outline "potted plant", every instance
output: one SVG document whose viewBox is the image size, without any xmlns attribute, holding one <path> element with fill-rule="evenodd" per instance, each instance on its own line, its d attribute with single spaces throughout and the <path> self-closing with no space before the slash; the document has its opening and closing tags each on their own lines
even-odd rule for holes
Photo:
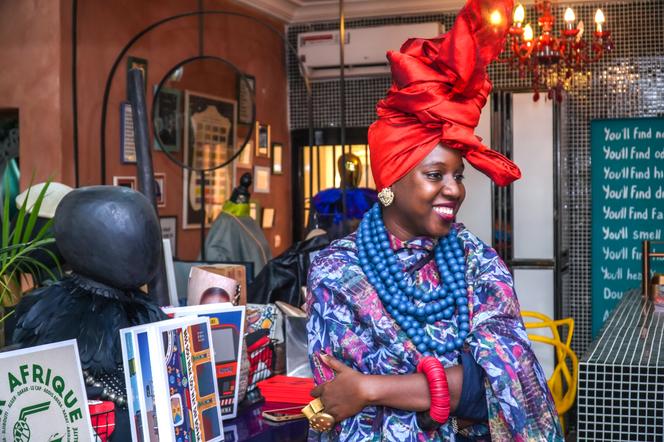
<svg viewBox="0 0 664 442">
<path fill-rule="evenodd" d="M 5 322 L 14 312 L 14 307 L 20 299 L 22 292 L 21 285 L 27 276 L 27 282 L 35 283 L 46 277 L 56 279 L 55 274 L 51 268 L 39 260 L 35 258 L 35 252 L 40 251 L 49 256 L 56 265 L 58 274 L 60 269 L 58 260 L 54 253 L 45 246 L 55 242 L 52 231 L 53 220 L 49 219 L 42 227 L 37 227 L 39 211 L 46 195 L 49 184 L 45 184 L 35 200 L 31 201 L 28 194 L 13 220 L 11 216 L 9 192 L 5 192 L 4 197 L 1 222 L 0 247 L 0 349 L 5 345 Z"/>
</svg>

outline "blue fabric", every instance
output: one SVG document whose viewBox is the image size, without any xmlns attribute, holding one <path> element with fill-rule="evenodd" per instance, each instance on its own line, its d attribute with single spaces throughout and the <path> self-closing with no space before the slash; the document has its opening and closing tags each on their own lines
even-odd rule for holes
<svg viewBox="0 0 664 442">
<path fill-rule="evenodd" d="M 350 219 L 361 219 L 377 200 L 377 195 L 375 189 L 361 188 L 346 189 L 346 217 Z M 332 188 L 321 191 L 312 198 L 313 205 L 317 213 L 326 216 L 333 216 L 333 223 L 340 223 L 343 217 L 342 190 L 337 188 Z"/>
<path fill-rule="evenodd" d="M 461 356 L 461 364 L 463 368 L 463 382 L 460 400 L 454 414 L 458 417 L 478 421 L 488 421 L 488 411 L 485 390 L 485 377 L 482 369 L 470 353 L 464 352 Z"/>
</svg>

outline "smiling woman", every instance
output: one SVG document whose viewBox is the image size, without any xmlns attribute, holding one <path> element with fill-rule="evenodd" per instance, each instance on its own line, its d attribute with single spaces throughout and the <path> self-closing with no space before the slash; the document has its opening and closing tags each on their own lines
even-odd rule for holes
<svg viewBox="0 0 664 442">
<path fill-rule="evenodd" d="M 409 39 L 398 52 L 388 52 L 394 82 L 386 98 L 377 103 L 378 120 L 368 130 L 372 170 L 380 201 L 365 215 L 356 233 L 334 242 L 313 261 L 308 281 L 308 329 L 310 360 L 317 386 L 312 393 L 317 399 L 309 405 L 312 439 L 411 441 L 436 440 L 563 440 L 557 414 L 542 370 L 530 346 L 521 318 L 511 274 L 496 252 L 454 220 L 467 192 L 463 183 L 464 159 L 502 187 L 521 177 L 518 167 L 505 157 L 483 145 L 473 132 L 491 88 L 485 68 L 500 52 L 507 24 L 488 23 L 489 11 L 501 9 L 503 16 L 510 16 L 511 1 L 470 0 L 448 34 L 439 39 Z"/>
<path fill-rule="evenodd" d="M 395 196 L 394 203 L 384 209 L 384 221 L 388 230 L 398 237 L 406 240 L 418 236 L 426 236 L 434 238 L 439 238 L 448 234 L 452 223 L 465 197 L 465 188 L 463 182 L 463 174 L 464 166 L 461 152 L 438 145 L 431 152 L 427 157 L 404 177 L 391 187 Z"/>
</svg>

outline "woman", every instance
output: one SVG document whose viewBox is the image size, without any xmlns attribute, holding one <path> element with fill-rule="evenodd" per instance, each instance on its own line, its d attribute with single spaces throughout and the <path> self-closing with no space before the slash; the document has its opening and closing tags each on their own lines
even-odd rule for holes
<svg viewBox="0 0 664 442">
<path fill-rule="evenodd" d="M 512 3 L 471 0 L 459 15 L 450 33 L 434 40 L 410 39 L 398 53 L 388 52 L 394 83 L 386 98 L 377 105 L 378 120 L 369 129 L 372 169 L 381 200 L 364 218 L 357 232 L 332 244 L 313 262 L 308 283 L 309 349 L 316 386 L 312 394 L 320 399 L 307 408 L 313 427 L 330 431 L 312 432 L 314 438 L 337 440 L 384 440 L 397 441 L 444 440 L 563 440 L 557 414 L 542 370 L 534 356 L 522 322 L 510 272 L 495 251 L 453 220 L 465 196 L 463 181 L 464 159 L 502 186 L 520 178 L 520 171 L 511 161 L 484 146 L 472 133 L 491 88 L 485 68 L 501 51 L 507 24 L 490 25 L 486 19 L 494 11 L 510 18 Z"/>
</svg>

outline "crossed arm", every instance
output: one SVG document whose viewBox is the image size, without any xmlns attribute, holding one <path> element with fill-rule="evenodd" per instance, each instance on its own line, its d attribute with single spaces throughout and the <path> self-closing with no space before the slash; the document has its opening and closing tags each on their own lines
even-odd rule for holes
<svg viewBox="0 0 664 442">
<path fill-rule="evenodd" d="M 365 407 L 375 405 L 411 411 L 427 411 L 430 407 L 430 398 L 428 381 L 424 375 L 419 373 L 399 375 L 365 375 L 347 366 L 333 357 L 321 354 L 321 361 L 335 372 L 335 379 L 318 386 L 312 391 L 312 396 L 320 397 L 325 407 L 325 411 L 333 416 L 337 422 L 357 414 Z M 463 382 L 463 368 L 459 366 L 454 366 L 445 369 L 449 385 L 451 411 L 453 414 L 459 403 Z"/>
</svg>

